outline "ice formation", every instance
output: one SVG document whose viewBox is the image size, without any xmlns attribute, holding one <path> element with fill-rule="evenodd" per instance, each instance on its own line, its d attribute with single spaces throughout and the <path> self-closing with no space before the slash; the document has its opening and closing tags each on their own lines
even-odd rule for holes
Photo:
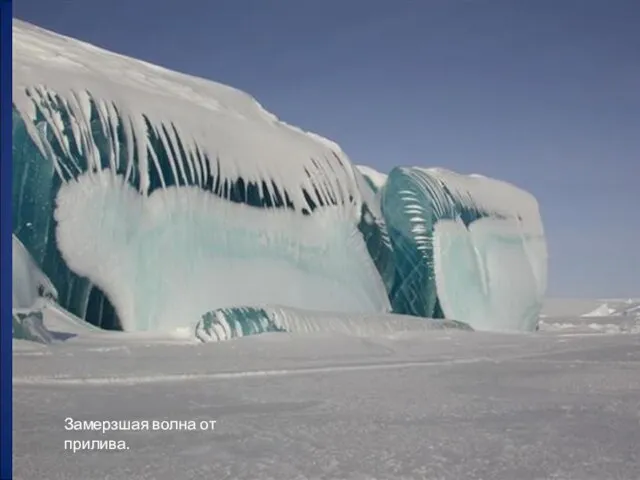
<svg viewBox="0 0 640 480">
<path fill-rule="evenodd" d="M 615 313 L 615 309 L 612 308 L 606 303 L 599 306 L 595 309 L 580 316 L 587 318 L 592 317 L 604 317 L 609 316 Z"/>
<path fill-rule="evenodd" d="M 12 338 L 34 341 L 41 343 L 51 343 L 55 340 L 53 334 L 46 329 L 43 320 L 43 309 L 48 301 L 56 301 L 57 293 L 52 283 L 40 269 L 15 234 L 12 239 Z"/>
<path fill-rule="evenodd" d="M 387 335 L 408 332 L 419 332 L 450 329 L 472 330 L 466 323 L 449 320 L 426 319 L 394 314 L 352 314 L 346 315 L 342 312 L 332 312 L 268 306 L 264 307 L 239 307 L 220 309 L 205 314 L 195 329 L 195 336 L 203 342 L 218 341 L 261 333 L 278 332 L 313 333 L 336 333 L 355 336 Z"/>
<path fill-rule="evenodd" d="M 47 298 L 55 300 L 58 295 L 54 285 L 49 279 L 41 270 L 24 246 L 16 236 L 12 234 L 12 307 L 15 309 L 28 309 L 36 307 L 42 298 Z"/>
<path fill-rule="evenodd" d="M 537 324 L 546 285 L 546 243 L 536 200 L 529 194 L 507 183 L 477 175 L 465 176 L 442 169 L 414 168 L 394 168 L 380 189 L 382 210 L 393 248 L 396 268 L 396 279 L 390 292 L 391 305 L 396 312 L 428 317 L 442 316 L 467 322 L 477 329 L 492 330 L 534 330 Z"/>
<path fill-rule="evenodd" d="M 355 167 L 336 143 L 282 122 L 241 91 L 116 54 L 15 20 L 13 28 L 13 233 L 55 287 L 60 305 L 79 317 L 103 327 L 128 330 L 168 330 L 201 324 L 202 315 L 248 306 L 283 305 L 284 312 L 268 318 L 289 319 L 296 313 L 332 325 L 330 311 L 370 321 L 389 312 L 462 321 L 487 330 L 534 330 L 546 282 L 546 253 L 543 232 L 535 198 L 511 185 L 477 176 L 461 176 L 442 170 L 412 168 L 394 169 L 387 176 L 365 166 Z M 288 320 L 275 325 L 283 329 L 304 329 L 301 323 Z"/>
</svg>

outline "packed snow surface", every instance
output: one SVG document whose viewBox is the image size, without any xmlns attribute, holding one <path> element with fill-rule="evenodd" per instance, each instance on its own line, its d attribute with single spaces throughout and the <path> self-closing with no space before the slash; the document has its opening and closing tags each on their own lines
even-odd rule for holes
<svg viewBox="0 0 640 480">
<path fill-rule="evenodd" d="M 62 480 L 174 480 L 178 479 L 289 480 L 451 480 L 510 480 L 557 479 L 570 480 L 637 479 L 640 466 L 640 333 L 626 334 L 582 330 L 580 318 L 562 319 L 575 327 L 532 334 L 500 334 L 448 330 L 361 336 L 320 333 L 307 334 L 269 333 L 221 343 L 193 345 L 192 340 L 151 334 L 73 330 L 77 335 L 49 346 L 14 340 L 14 479 L 56 478 Z M 77 420 L 217 421 L 214 431 L 65 431 L 67 416 Z M 126 441 L 127 450 L 64 450 L 64 441 L 96 440 Z M 65 323 L 62 313 L 49 308 L 44 315 L 49 327 L 60 330 Z"/>
</svg>

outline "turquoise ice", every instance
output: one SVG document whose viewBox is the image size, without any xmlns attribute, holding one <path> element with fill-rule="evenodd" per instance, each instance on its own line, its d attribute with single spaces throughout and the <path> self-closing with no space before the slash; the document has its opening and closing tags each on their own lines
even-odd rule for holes
<svg viewBox="0 0 640 480">
<path fill-rule="evenodd" d="M 389 313 L 461 321 L 481 330 L 534 330 L 546 284 L 546 244 L 537 204 L 533 196 L 511 185 L 484 177 L 459 175 L 441 169 L 395 168 L 387 175 L 353 165 L 338 144 L 280 121 L 242 91 L 117 55 L 18 21 L 14 24 L 13 145 L 13 233 L 57 290 L 57 302 L 75 315 L 102 327 L 129 331 L 192 328 L 208 313 L 278 304 L 292 312 L 326 312 L 315 319 L 340 328 L 340 324 L 327 321 L 326 311 L 372 321 Z M 265 326 L 259 320 L 244 320 L 247 325 Z"/>
</svg>

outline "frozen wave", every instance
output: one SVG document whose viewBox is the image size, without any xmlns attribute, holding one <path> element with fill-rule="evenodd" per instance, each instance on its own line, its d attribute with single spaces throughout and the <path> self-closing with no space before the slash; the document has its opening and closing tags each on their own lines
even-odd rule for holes
<svg viewBox="0 0 640 480">
<path fill-rule="evenodd" d="M 84 175 L 62 187 L 58 196 L 56 213 L 58 245 L 67 263 L 75 272 L 88 277 L 105 291 L 116 307 L 124 330 L 130 331 L 151 330 L 170 330 L 195 323 L 202 313 L 215 308 L 275 302 L 296 307 L 353 312 L 363 311 L 380 312 L 388 309 L 385 290 L 355 226 L 329 209 L 310 219 L 285 210 L 261 211 L 226 202 L 197 188 L 190 187 L 163 189 L 143 198 L 109 172 Z"/>
<path fill-rule="evenodd" d="M 390 310 L 385 288 L 375 267 L 390 268 L 384 258 L 374 263 L 366 248 L 384 241 L 379 213 L 368 190 L 361 192 L 364 181 L 335 143 L 281 122 L 248 95 L 233 88 L 170 71 L 112 53 L 17 21 L 14 25 L 14 113 L 15 177 L 21 188 L 14 190 L 14 229 L 61 289 L 64 306 L 83 318 L 128 330 L 169 329 L 196 321 L 202 312 L 231 305 L 275 302 L 304 307 L 334 310 L 382 312 Z M 365 237 L 358 229 L 364 211 L 367 216 Z"/>
<path fill-rule="evenodd" d="M 394 312 L 430 317 L 455 318 L 481 330 L 535 330 L 546 288 L 546 242 L 536 200 L 528 193 L 512 185 L 477 175 L 467 176 L 441 169 L 413 168 L 393 168 L 381 190 L 382 209 L 391 240 L 397 275 L 389 296 Z"/>
<path fill-rule="evenodd" d="M 526 242 L 535 243 L 539 238 L 523 238 L 523 233 L 505 220 L 482 218 L 472 222 L 467 228 L 461 221 L 441 220 L 436 224 L 434 235 L 434 260 L 437 290 L 442 308 L 446 315 L 470 322 L 475 328 L 483 330 L 519 330 L 530 331 L 536 328 L 543 300 L 535 274 L 526 251 Z"/>
<path fill-rule="evenodd" d="M 405 332 L 422 332 L 447 329 L 472 330 L 467 324 L 455 321 L 428 319 L 420 319 L 415 317 L 391 314 L 346 314 L 342 312 L 324 312 L 298 309 L 287 307 L 240 307 L 218 310 L 205 314 L 195 329 L 195 336 L 203 342 L 218 341 L 262 333 L 281 332 L 301 334 L 324 333 L 334 333 L 355 336 L 373 336 L 390 335 Z"/>
<path fill-rule="evenodd" d="M 246 93 L 217 83 L 174 72 L 16 21 L 13 27 L 14 53 L 13 76 L 13 231 L 56 290 L 61 307 L 80 318 L 109 329 L 168 331 L 193 326 L 204 312 L 247 305 L 283 305 L 287 308 L 374 316 L 389 313 L 463 321 L 476 328 L 492 330 L 534 330 L 546 284 L 546 246 L 537 203 L 531 195 L 511 185 L 478 175 L 459 175 L 443 169 L 395 168 L 387 176 L 365 166 L 355 167 L 339 146 L 330 140 L 282 122 Z"/>
</svg>

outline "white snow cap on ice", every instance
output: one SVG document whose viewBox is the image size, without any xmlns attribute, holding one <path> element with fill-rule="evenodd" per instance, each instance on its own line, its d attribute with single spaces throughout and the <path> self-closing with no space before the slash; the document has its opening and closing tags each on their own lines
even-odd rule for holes
<svg viewBox="0 0 640 480">
<path fill-rule="evenodd" d="M 136 140 L 141 193 L 146 193 L 150 183 L 149 168 L 157 159 L 148 157 L 147 120 L 165 145 L 175 145 L 178 135 L 188 160 L 186 168 L 171 158 L 175 174 L 203 179 L 205 157 L 222 180 L 242 178 L 247 182 L 266 183 L 267 194 L 273 195 L 273 184 L 286 192 L 297 210 L 309 205 L 303 192 L 317 193 L 322 203 L 360 206 L 360 197 L 352 163 L 337 144 L 316 134 L 307 132 L 281 121 L 245 92 L 216 82 L 180 73 L 142 61 L 107 51 L 84 42 L 48 31 L 19 20 L 13 21 L 13 104 L 23 118 L 34 120 L 37 107 L 50 124 L 61 126 L 52 93 L 60 97 L 64 108 L 73 120 L 74 139 L 65 138 L 60 127 L 53 132 L 63 149 L 73 141 L 93 165 L 99 165 L 99 154 L 91 139 L 91 101 L 95 101 L 103 128 L 114 131 L 119 126 L 124 128 L 128 141 Z M 32 122 L 25 122 L 30 134 L 45 156 L 56 157 L 38 137 Z M 118 162 L 118 152 L 114 150 L 112 162 Z M 130 151 L 129 164 L 133 165 L 133 151 Z"/>
</svg>

